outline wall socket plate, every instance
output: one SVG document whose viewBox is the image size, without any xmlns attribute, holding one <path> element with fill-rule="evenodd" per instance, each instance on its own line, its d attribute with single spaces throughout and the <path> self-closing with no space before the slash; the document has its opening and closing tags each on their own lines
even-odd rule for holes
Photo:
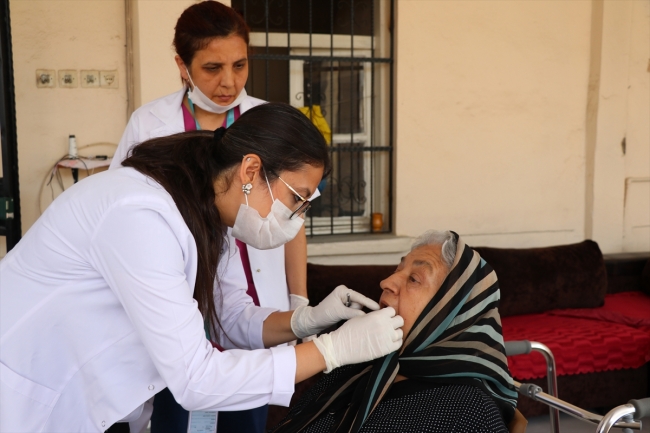
<svg viewBox="0 0 650 433">
<path fill-rule="evenodd" d="M 36 82 L 37 88 L 55 88 L 57 84 L 56 75 L 56 70 L 46 69 L 36 69 Z"/>
<path fill-rule="evenodd" d="M 98 70 L 80 70 L 80 82 L 82 88 L 91 88 L 100 86 L 100 76 Z"/>
<path fill-rule="evenodd" d="M 58 76 L 59 86 L 65 88 L 76 88 L 78 85 L 78 74 L 77 70 L 58 70 Z"/>
<path fill-rule="evenodd" d="M 99 71 L 100 83 L 100 87 L 104 88 L 108 88 L 117 89 L 118 87 L 118 75 L 117 70 L 113 70 L 109 71 Z"/>
</svg>

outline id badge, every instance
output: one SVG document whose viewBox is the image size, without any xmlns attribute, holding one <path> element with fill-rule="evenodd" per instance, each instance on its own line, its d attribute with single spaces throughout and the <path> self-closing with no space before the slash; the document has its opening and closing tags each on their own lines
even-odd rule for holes
<svg viewBox="0 0 650 433">
<path fill-rule="evenodd" d="M 218 412 L 210 411 L 190 411 L 189 414 L 188 430 L 186 431 L 189 433 L 216 433 L 217 427 L 217 418 Z"/>
</svg>

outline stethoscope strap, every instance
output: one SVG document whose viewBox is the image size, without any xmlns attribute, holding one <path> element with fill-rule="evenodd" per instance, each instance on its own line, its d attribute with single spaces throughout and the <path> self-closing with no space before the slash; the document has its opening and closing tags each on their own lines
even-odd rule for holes
<svg viewBox="0 0 650 433">
<path fill-rule="evenodd" d="M 235 117 L 234 108 L 232 108 L 226 112 L 226 128 L 228 128 L 234 123 L 235 119 Z M 200 130 L 202 129 L 196 118 L 195 113 L 194 105 L 191 99 L 189 97 L 187 98 L 190 109 L 192 116 L 195 121 L 196 130 Z"/>
</svg>

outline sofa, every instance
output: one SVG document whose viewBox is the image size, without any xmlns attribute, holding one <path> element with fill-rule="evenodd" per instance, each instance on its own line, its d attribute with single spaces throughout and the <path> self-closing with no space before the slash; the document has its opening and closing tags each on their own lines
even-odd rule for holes
<svg viewBox="0 0 650 433">
<path fill-rule="evenodd" d="M 606 409 L 625 403 L 630 399 L 650 396 L 649 371 L 650 367 L 650 253 L 604 256 L 595 242 L 587 240 L 576 244 L 527 249 L 508 249 L 484 247 L 474 248 L 494 269 L 499 279 L 501 291 L 500 311 L 505 341 L 525 339 L 540 342 L 548 346 L 556 357 L 559 397 L 579 407 L 595 410 Z M 343 284 L 377 301 L 381 293 L 378 283 L 394 271 L 395 266 L 352 265 L 348 266 L 308 264 L 308 283 L 310 303 L 316 305 L 338 285 Z M 513 377 L 520 382 L 534 383 L 546 389 L 546 366 L 541 354 L 532 354 L 507 358 Z M 527 417 L 548 413 L 548 407 L 520 396 L 518 408 Z M 288 412 L 287 408 L 271 406 L 269 410 L 268 426 L 274 426 Z M 292 403 L 320 377 L 316 376 L 297 385 Z"/>
</svg>

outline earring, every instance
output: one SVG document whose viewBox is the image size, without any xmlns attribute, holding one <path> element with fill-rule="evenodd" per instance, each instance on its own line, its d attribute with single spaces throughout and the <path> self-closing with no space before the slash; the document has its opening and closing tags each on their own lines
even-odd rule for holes
<svg viewBox="0 0 650 433">
<path fill-rule="evenodd" d="M 253 186 L 251 183 L 247 183 L 242 185 L 242 190 L 245 195 L 249 195 L 251 191 Z"/>
</svg>

